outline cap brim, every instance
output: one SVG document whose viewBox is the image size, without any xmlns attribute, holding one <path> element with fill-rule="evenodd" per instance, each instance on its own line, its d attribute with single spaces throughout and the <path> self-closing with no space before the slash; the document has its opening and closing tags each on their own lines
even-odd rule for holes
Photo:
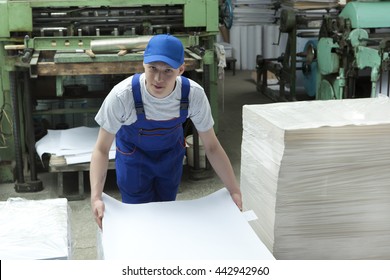
<svg viewBox="0 0 390 280">
<path fill-rule="evenodd" d="M 175 69 L 179 68 L 182 64 L 181 64 L 176 61 L 169 58 L 165 56 L 159 55 L 153 55 L 145 57 L 144 58 L 144 63 L 147 64 L 155 62 L 163 62 L 167 64 L 173 68 Z"/>
</svg>

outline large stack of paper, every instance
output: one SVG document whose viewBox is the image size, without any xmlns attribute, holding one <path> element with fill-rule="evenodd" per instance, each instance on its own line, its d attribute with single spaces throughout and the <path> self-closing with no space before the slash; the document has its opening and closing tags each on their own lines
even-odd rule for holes
<svg viewBox="0 0 390 280">
<path fill-rule="evenodd" d="M 1 227 L 0 234 L 0 259 L 21 260 L 52 259 L 67 259 L 71 258 L 71 244 L 70 223 L 67 200 L 64 198 L 40 200 L 28 200 L 20 198 L 10 198 L 5 202 L 0 202 L 0 223 Z"/>
<path fill-rule="evenodd" d="M 259 219 L 251 223 L 256 232 L 277 259 L 390 259 L 390 100 L 386 97 L 381 98 L 298 102 L 243 106 L 243 131 L 241 169 L 241 182 L 245 208 L 254 210 Z"/>
</svg>

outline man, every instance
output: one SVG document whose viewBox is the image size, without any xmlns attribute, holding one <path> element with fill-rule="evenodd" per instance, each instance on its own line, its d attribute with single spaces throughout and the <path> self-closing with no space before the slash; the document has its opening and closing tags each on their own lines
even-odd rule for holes
<svg viewBox="0 0 390 280">
<path fill-rule="evenodd" d="M 100 126 L 98 138 L 92 155 L 90 170 L 91 192 L 91 207 L 97 223 L 101 229 L 104 212 L 104 204 L 102 200 L 102 194 L 107 172 L 109 150 L 115 138 L 116 141 L 116 165 L 117 183 L 124 203 L 144 203 L 158 201 L 175 201 L 182 174 L 182 168 L 185 151 L 185 143 L 182 126 L 186 119 L 190 118 L 198 132 L 204 146 L 207 157 L 217 174 L 229 191 L 234 202 L 241 210 L 242 204 L 241 193 L 230 162 L 224 150 L 216 137 L 213 127 L 214 123 L 211 113 L 211 109 L 203 88 L 194 81 L 181 76 L 185 72 L 184 57 L 184 49 L 180 40 L 173 36 L 163 34 L 152 37 L 145 50 L 144 57 L 144 73 L 131 76 L 115 86 L 105 99 L 95 119 Z"/>
</svg>

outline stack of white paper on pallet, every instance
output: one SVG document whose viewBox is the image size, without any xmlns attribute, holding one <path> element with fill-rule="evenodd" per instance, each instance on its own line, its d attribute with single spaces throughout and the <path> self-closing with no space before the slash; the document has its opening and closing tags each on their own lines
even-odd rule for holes
<svg viewBox="0 0 390 280">
<path fill-rule="evenodd" d="M 1 227 L 0 234 L 0 259 L 19 260 L 58 259 L 69 259 L 71 256 L 71 247 L 70 218 L 68 218 L 68 206 L 66 198 L 39 200 L 28 200 L 20 198 L 10 198 L 4 202 L 0 202 L 0 223 Z"/>
<path fill-rule="evenodd" d="M 246 208 L 253 209 L 258 217 L 252 224 L 256 232 L 277 259 L 390 259 L 390 100 L 386 98 L 316 101 L 243 106 L 243 133 L 241 167 L 241 185 Z"/>
</svg>

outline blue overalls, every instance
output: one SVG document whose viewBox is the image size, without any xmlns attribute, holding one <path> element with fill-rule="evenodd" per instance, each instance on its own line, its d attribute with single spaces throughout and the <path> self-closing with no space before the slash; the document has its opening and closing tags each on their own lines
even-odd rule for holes
<svg viewBox="0 0 390 280">
<path fill-rule="evenodd" d="M 188 113 L 188 97 L 190 89 L 190 84 L 188 78 L 182 77 L 182 88 L 180 110 L 180 116 L 174 119 L 162 121 L 150 120 L 146 119 L 142 99 L 140 88 L 139 74 L 135 74 L 132 80 L 132 88 L 137 116 L 136 122 L 130 125 L 123 125 L 116 135 L 116 167 L 117 183 L 124 203 L 130 203 L 134 204 L 161 201 L 171 201 L 175 200 L 179 185 L 181 180 L 183 167 L 183 160 L 185 152 L 185 143 L 182 124 L 186 121 Z"/>
</svg>

